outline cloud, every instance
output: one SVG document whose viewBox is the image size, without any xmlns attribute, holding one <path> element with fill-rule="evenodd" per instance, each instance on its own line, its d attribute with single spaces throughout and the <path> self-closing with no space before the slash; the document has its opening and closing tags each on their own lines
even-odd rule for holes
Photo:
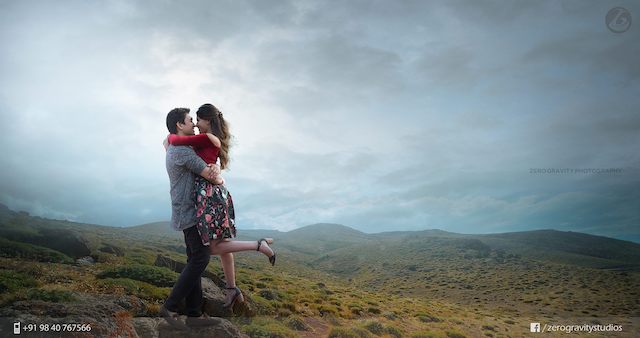
<svg viewBox="0 0 640 338">
<path fill-rule="evenodd" d="M 0 5 L 0 40 L 9 48 L 0 57 L 0 112 L 8 127 L 0 136 L 3 146 L 0 202 L 42 216 L 113 225 L 130 225 L 170 218 L 170 204 L 161 141 L 167 133 L 163 120 L 169 109 L 180 106 L 194 109 L 208 101 L 222 109 L 234 133 L 231 168 L 225 175 L 236 206 L 239 227 L 287 229 L 318 222 L 342 223 L 369 232 L 433 228 L 462 232 L 508 231 L 550 227 L 623 237 L 637 234 L 637 185 L 638 101 L 637 29 L 616 35 L 605 28 L 604 19 L 610 3 L 502 1 L 392 2 L 351 1 L 344 3 L 301 1 L 170 2 L 158 4 L 117 0 L 98 3 L 72 1 L 63 6 L 40 2 L 10 2 Z M 530 168 L 603 168 L 624 167 L 622 174 L 535 175 Z M 640 12 L 635 2 L 623 2 L 632 13 Z"/>
</svg>

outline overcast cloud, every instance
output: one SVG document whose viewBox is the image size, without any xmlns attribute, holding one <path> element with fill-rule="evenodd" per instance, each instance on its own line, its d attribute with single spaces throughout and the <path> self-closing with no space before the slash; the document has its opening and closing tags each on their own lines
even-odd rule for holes
<svg viewBox="0 0 640 338">
<path fill-rule="evenodd" d="M 235 136 L 230 171 L 224 173 L 235 204 L 239 228 L 270 228 L 286 231 L 318 221 L 340 223 L 367 232 L 437 228 L 461 233 L 486 233 L 548 228 L 577 231 L 640 241 L 640 62 L 640 4 L 636 1 L 114 1 L 0 1 L 0 111 L 6 127 L 0 137 L 3 146 L 0 203 L 41 216 L 115 226 L 125 226 L 170 219 L 170 201 L 161 140 L 166 136 L 165 116 L 174 106 L 195 109 L 206 101 L 223 110 Z M 612 33 L 604 23 L 607 12 L 618 5 L 627 9 L 635 21 L 625 33 Z M 615 173 L 532 174 L 530 168 L 622 169 Z"/>
</svg>

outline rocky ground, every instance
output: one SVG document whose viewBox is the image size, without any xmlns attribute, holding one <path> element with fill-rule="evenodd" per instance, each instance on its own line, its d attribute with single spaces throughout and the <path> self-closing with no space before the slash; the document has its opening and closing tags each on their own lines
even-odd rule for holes
<svg viewBox="0 0 640 338">
<path fill-rule="evenodd" d="M 163 318 L 155 317 L 138 317 L 137 314 L 143 314 L 147 312 L 142 301 L 133 296 L 98 295 L 83 293 L 73 294 L 76 298 L 75 302 L 57 303 L 37 300 L 19 301 L 9 306 L 0 309 L 0 315 L 6 323 L 0 326 L 0 336 L 12 336 L 13 322 L 19 322 L 25 325 L 31 323 L 39 325 L 47 324 L 51 327 L 55 324 L 89 324 L 92 330 L 88 332 L 67 332 L 62 336 L 87 337 L 227 337 L 243 337 L 238 328 L 229 321 L 221 317 L 230 315 L 229 311 L 222 308 L 224 301 L 224 292 L 207 277 L 202 279 L 205 302 L 203 309 L 205 313 L 218 319 L 217 324 L 203 328 L 184 330 L 173 328 Z M 38 327 L 39 334 L 30 333 L 30 337 L 46 337 L 56 335 L 51 328 L 48 334 Z M 236 311 L 250 311 L 250 304 L 238 304 Z M 182 321 L 187 317 L 181 316 Z"/>
</svg>

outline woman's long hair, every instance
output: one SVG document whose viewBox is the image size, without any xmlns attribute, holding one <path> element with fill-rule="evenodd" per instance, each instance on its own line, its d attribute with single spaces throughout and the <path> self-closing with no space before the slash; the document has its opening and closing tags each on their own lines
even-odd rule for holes
<svg viewBox="0 0 640 338">
<path fill-rule="evenodd" d="M 219 138 L 221 142 L 221 146 L 219 151 L 220 165 L 221 169 L 227 168 L 229 160 L 229 150 L 231 138 L 229 131 L 228 125 L 224 118 L 222 113 L 214 105 L 207 103 L 199 107 L 197 114 L 198 118 L 209 121 L 212 134 Z"/>
</svg>

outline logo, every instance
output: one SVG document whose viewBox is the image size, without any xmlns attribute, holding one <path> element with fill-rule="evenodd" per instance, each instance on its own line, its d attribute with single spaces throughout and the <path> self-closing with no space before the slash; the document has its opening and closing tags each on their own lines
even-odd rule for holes
<svg viewBox="0 0 640 338">
<path fill-rule="evenodd" d="M 530 332 L 540 332 L 540 323 L 530 323 Z"/>
<path fill-rule="evenodd" d="M 632 22 L 631 13 L 626 9 L 622 7 L 616 7 L 609 10 L 605 18 L 605 22 L 609 30 L 615 33 L 622 33 L 627 31 L 630 27 Z"/>
</svg>

